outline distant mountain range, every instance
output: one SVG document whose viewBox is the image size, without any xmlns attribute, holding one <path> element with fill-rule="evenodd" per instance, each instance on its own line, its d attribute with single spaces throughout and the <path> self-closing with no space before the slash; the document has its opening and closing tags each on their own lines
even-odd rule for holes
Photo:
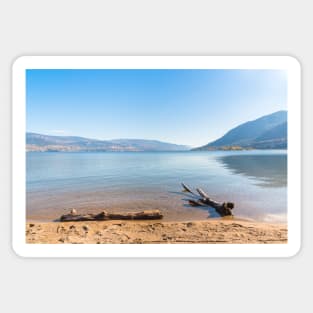
<svg viewBox="0 0 313 313">
<path fill-rule="evenodd" d="M 244 123 L 232 129 L 219 139 L 201 147 L 192 150 L 229 150 L 252 149 L 287 149 L 287 111 L 279 111 L 268 115 L 264 116 L 252 121 Z"/>
<path fill-rule="evenodd" d="M 73 136 L 53 136 L 34 133 L 26 133 L 26 137 L 27 151 L 50 152 L 93 152 L 116 151 L 126 152 L 129 151 L 137 152 L 144 151 L 183 151 L 190 150 L 190 147 L 183 145 L 179 145 L 155 140 L 131 139 L 99 140 Z M 192 149 L 197 151 L 218 150 L 266 149 L 287 149 L 287 111 L 279 111 L 242 124 L 232 129 L 220 138 L 204 146 Z"/>
<path fill-rule="evenodd" d="M 27 151 L 48 152 L 94 152 L 117 151 L 125 152 L 130 151 L 136 152 L 137 151 L 182 151 L 191 149 L 188 146 L 172 144 L 155 140 L 133 139 L 124 139 L 108 140 L 106 141 L 73 136 L 53 136 L 34 133 L 26 133 L 26 145 Z"/>
</svg>

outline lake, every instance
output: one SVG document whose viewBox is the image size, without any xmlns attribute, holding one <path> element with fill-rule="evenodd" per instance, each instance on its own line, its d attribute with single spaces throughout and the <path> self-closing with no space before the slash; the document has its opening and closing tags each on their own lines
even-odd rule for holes
<svg viewBox="0 0 313 313">
<path fill-rule="evenodd" d="M 55 219 L 71 208 L 77 208 L 79 212 L 98 212 L 102 209 L 113 211 L 128 211 L 148 209 L 161 209 L 165 215 L 165 220 L 196 220 L 210 218 L 218 218 L 214 210 L 203 207 L 190 207 L 187 201 L 189 195 L 182 192 L 181 181 L 193 188 L 199 187 L 206 191 L 209 196 L 220 202 L 230 201 L 235 203 L 234 215 L 239 218 L 270 222 L 286 222 L 287 206 L 287 154 L 285 150 L 253 150 L 255 151 L 157 152 L 112 152 L 96 153 L 28 152 L 26 156 L 27 166 L 26 199 L 28 220 L 37 220 L 46 221 Z"/>
</svg>

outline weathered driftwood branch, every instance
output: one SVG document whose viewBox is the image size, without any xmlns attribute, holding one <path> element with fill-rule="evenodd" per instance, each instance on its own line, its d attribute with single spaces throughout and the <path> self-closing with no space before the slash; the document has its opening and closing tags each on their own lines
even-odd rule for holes
<svg viewBox="0 0 313 313">
<path fill-rule="evenodd" d="M 181 183 L 183 187 L 183 191 L 186 192 L 190 192 L 188 193 L 194 194 L 188 186 L 183 183 Z"/>
<path fill-rule="evenodd" d="M 88 214 L 82 215 L 76 213 L 76 210 L 72 210 L 69 214 L 65 214 L 60 217 L 60 220 L 64 222 L 85 221 L 93 221 L 116 220 L 136 220 L 163 219 L 163 214 L 158 210 L 148 210 L 139 212 L 117 213 L 110 213 L 103 211 L 97 214 Z"/>
<path fill-rule="evenodd" d="M 202 198 L 204 199 L 200 199 L 200 201 L 207 205 L 212 207 L 222 216 L 229 216 L 233 215 L 232 212 L 233 207 L 234 209 L 234 203 L 230 202 L 227 202 L 219 203 L 209 198 Z"/>
<path fill-rule="evenodd" d="M 189 199 L 188 201 L 191 206 L 202 206 L 205 204 L 203 203 L 198 200 L 193 200 Z"/>
<path fill-rule="evenodd" d="M 226 202 L 220 203 L 210 198 L 202 189 L 198 188 L 197 187 L 197 191 L 201 197 L 200 199 L 196 200 L 188 200 L 189 204 L 193 206 L 197 206 L 206 205 L 214 208 L 219 215 L 224 216 L 230 216 L 234 214 L 232 214 L 232 210 L 234 207 L 234 203 L 232 202 Z M 184 192 L 188 192 L 193 194 L 194 196 L 195 194 L 188 186 L 183 183 L 182 182 L 183 190 Z"/>
</svg>

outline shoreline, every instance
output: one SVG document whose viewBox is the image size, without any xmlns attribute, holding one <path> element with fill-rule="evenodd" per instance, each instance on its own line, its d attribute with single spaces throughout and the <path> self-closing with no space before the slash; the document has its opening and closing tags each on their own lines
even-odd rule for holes
<svg viewBox="0 0 313 313">
<path fill-rule="evenodd" d="M 192 243 L 197 244 L 275 244 L 286 244 L 288 241 L 288 232 L 286 223 L 269 223 L 231 218 L 233 219 L 215 219 L 179 222 L 156 220 L 130 221 L 120 220 L 77 222 L 48 222 L 26 221 L 26 243 L 35 244 L 188 244 Z"/>
</svg>

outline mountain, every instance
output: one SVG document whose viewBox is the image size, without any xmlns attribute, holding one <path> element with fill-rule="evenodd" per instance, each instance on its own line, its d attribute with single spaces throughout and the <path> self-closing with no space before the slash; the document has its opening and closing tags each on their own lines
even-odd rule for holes
<svg viewBox="0 0 313 313">
<path fill-rule="evenodd" d="M 274 127 L 267 131 L 257 138 L 255 140 L 252 146 L 258 149 L 286 149 L 287 147 L 287 122 L 284 122 Z"/>
<path fill-rule="evenodd" d="M 52 152 L 91 152 L 114 151 L 119 151 L 123 152 L 130 151 L 174 151 L 189 150 L 188 146 L 178 145 L 154 140 L 134 139 L 101 140 L 72 136 L 53 136 L 34 133 L 26 133 L 26 143 L 27 151 Z"/>
<path fill-rule="evenodd" d="M 279 111 L 268 115 L 264 116 L 252 121 L 244 123 L 232 129 L 220 138 L 204 146 L 193 149 L 196 150 L 210 150 L 221 149 L 226 150 L 231 149 L 235 150 L 244 148 L 245 149 L 249 148 L 262 149 L 287 149 L 287 111 Z"/>
<path fill-rule="evenodd" d="M 163 142 L 155 140 L 133 139 L 118 139 L 114 140 L 111 140 L 112 143 L 118 144 L 124 146 L 130 146 L 136 149 L 146 151 L 172 151 L 187 150 L 191 149 L 187 146 L 183 145 L 178 145 L 165 142 Z"/>
</svg>

